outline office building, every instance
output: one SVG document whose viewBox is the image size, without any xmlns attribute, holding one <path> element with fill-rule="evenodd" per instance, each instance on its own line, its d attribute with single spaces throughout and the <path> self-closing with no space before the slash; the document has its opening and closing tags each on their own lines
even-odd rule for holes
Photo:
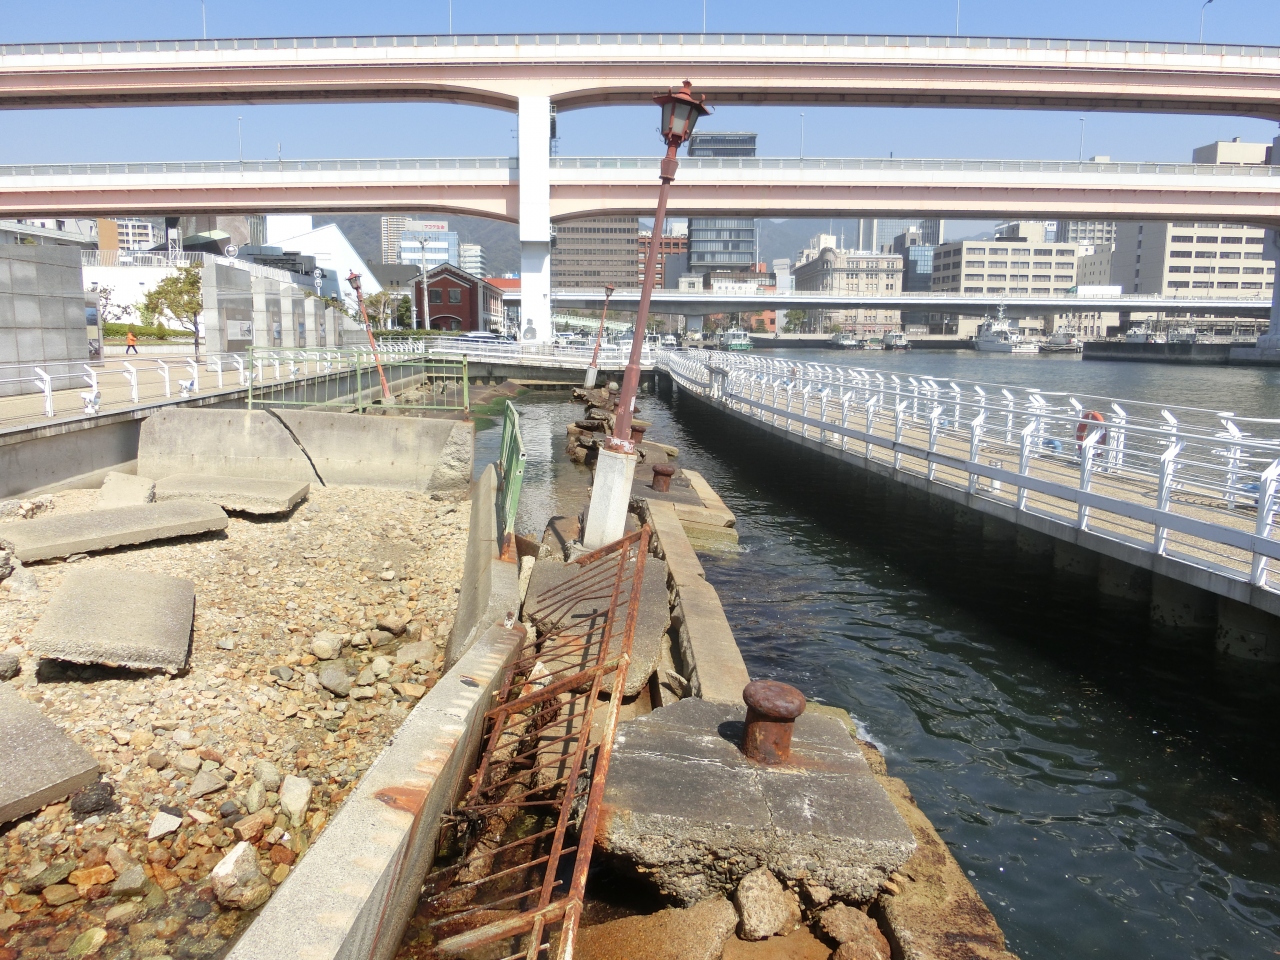
<svg viewBox="0 0 1280 960">
<path fill-rule="evenodd" d="M 674 221 L 668 220 L 663 234 L 660 238 L 656 271 L 655 288 L 660 289 L 666 287 L 666 263 L 671 262 L 678 264 L 688 253 L 688 228 L 687 221 Z M 644 280 L 644 272 L 652 239 L 653 229 L 641 227 L 639 231 L 638 242 L 638 262 L 637 281 L 642 284 Z"/>
<path fill-rule="evenodd" d="M 1055 241 L 1080 245 L 1114 245 L 1116 234 L 1116 221 L 1075 221 L 1063 220 L 1057 222 Z"/>
<path fill-rule="evenodd" d="M 988 241 L 960 241 L 943 244 L 934 249 L 932 291 L 938 292 L 982 293 L 1015 299 L 1020 296 L 1040 295 L 1066 296 L 1076 284 L 1077 250 L 1075 245 L 1031 241 L 1026 239 L 1010 237 Z M 981 316 L 946 313 L 929 315 L 930 333 L 963 337 L 973 336 L 982 320 Z M 1029 316 L 1019 324 L 1024 330 L 1041 331 L 1052 328 L 1052 316 Z"/>
<path fill-rule="evenodd" d="M 486 254 L 482 245 L 464 243 L 459 245 L 459 267 L 474 276 L 483 277 L 488 275 Z"/>
<path fill-rule="evenodd" d="M 689 219 L 688 236 L 688 272 L 701 274 L 710 271 L 750 271 L 755 269 L 757 258 L 756 221 L 752 218 L 714 217 L 699 218 Z M 748 132 L 695 132 L 690 139 L 687 150 L 689 158 L 752 158 L 756 156 L 757 134 Z"/>
<path fill-rule="evenodd" d="M 107 220 L 98 220 L 97 227 L 100 250 L 144 251 L 153 248 L 159 241 L 158 231 L 152 221 L 136 218 L 119 218 Z"/>
<path fill-rule="evenodd" d="M 935 245 L 926 244 L 920 230 L 914 226 L 894 238 L 892 252 L 902 258 L 903 268 L 902 291 L 907 292 L 929 293 L 932 288 L 932 268 Z M 915 334 L 923 334 L 928 332 L 928 309 L 902 311 L 902 324 L 904 332 Z"/>
<path fill-rule="evenodd" d="M 1199 164 L 1230 164 L 1234 165 L 1255 164 L 1269 164 L 1273 162 L 1273 144 L 1241 142 L 1239 137 L 1229 141 L 1219 141 L 1193 149 L 1192 162 Z"/>
<path fill-rule="evenodd" d="M 996 238 L 1014 240 L 1019 239 L 1037 243 L 1056 242 L 1057 221 L 1008 221 L 997 225 L 995 230 Z"/>
<path fill-rule="evenodd" d="M 904 258 L 898 254 L 878 253 L 838 249 L 833 244 L 835 237 L 828 235 L 820 235 L 812 240 L 805 253 L 816 250 L 816 255 L 808 257 L 794 268 L 792 276 L 795 291 L 818 291 L 842 294 L 893 294 L 901 291 Z M 861 337 L 873 337 L 901 329 L 901 313 L 895 310 L 856 308 L 808 311 L 808 325 L 817 333 L 841 328 Z"/>
<path fill-rule="evenodd" d="M 551 262 L 553 288 L 601 288 L 610 283 L 618 289 L 639 287 L 636 267 L 639 247 L 639 221 L 637 217 L 598 217 L 572 221 L 555 225 Z"/>
<path fill-rule="evenodd" d="M 409 220 L 403 226 L 399 235 L 399 256 L 396 262 L 421 267 L 424 272 L 446 263 L 459 266 L 459 238 L 457 232 L 448 230 L 448 221 L 427 221 Z"/>
</svg>

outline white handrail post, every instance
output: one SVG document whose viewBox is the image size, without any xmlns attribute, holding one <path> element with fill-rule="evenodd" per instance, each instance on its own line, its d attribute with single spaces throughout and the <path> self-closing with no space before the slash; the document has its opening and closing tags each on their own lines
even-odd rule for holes
<svg viewBox="0 0 1280 960">
<path fill-rule="evenodd" d="M 866 427 L 865 431 L 867 438 L 865 441 L 865 460 L 870 461 L 873 459 L 871 438 L 873 434 L 874 417 L 874 413 L 877 402 L 877 397 L 873 395 L 868 399 L 864 405 L 866 414 Z"/>
<path fill-rule="evenodd" d="M 1242 458 L 1242 449 L 1240 443 L 1244 436 L 1234 422 L 1229 419 L 1223 419 L 1231 444 L 1227 451 L 1228 458 L 1226 502 L 1228 510 L 1234 510 L 1236 505 L 1236 495 Z"/>
<path fill-rule="evenodd" d="M 954 401 L 953 412 L 953 422 L 957 430 L 962 426 L 960 403 L 961 399 L 961 388 L 953 381 L 949 381 L 949 386 L 951 387 Z"/>
<path fill-rule="evenodd" d="M 918 380 L 914 376 L 909 376 L 908 379 L 911 385 L 912 405 L 912 410 L 911 414 L 913 422 L 918 419 L 918 411 L 919 391 L 920 385 Z"/>
<path fill-rule="evenodd" d="M 1020 431 L 1019 463 L 1018 474 L 1024 477 L 1029 475 L 1032 447 L 1037 430 L 1037 422 L 1033 419 Z M 1017 510 L 1025 511 L 1028 491 L 1025 486 L 1019 485 L 1017 493 Z"/>
<path fill-rule="evenodd" d="M 827 410 L 827 403 L 830 391 L 829 387 L 823 389 L 820 394 L 819 415 L 820 422 L 823 426 L 820 426 L 818 439 L 820 444 L 825 444 L 826 440 L 826 433 L 825 429 Z"/>
<path fill-rule="evenodd" d="M 222 360 L 220 356 L 211 358 L 211 360 L 216 366 L 216 371 L 218 382 L 218 388 L 221 390 L 224 386 Z"/>
<path fill-rule="evenodd" d="M 51 377 L 42 369 L 37 367 L 33 369 L 38 376 L 31 379 L 40 386 L 43 396 L 44 413 L 46 417 L 52 418 L 54 415 L 54 411 L 51 382 Z"/>
<path fill-rule="evenodd" d="M 976 492 L 979 476 L 971 467 L 978 463 L 985 415 L 985 410 L 977 415 L 972 421 L 970 427 L 969 474 L 968 491 L 971 495 Z"/>
<path fill-rule="evenodd" d="M 986 409 L 986 393 L 980 386 L 974 385 L 973 389 L 978 396 L 978 403 L 980 414 L 985 419 Z"/>
<path fill-rule="evenodd" d="M 88 385 L 90 389 L 80 394 L 82 400 L 84 404 L 84 415 L 98 415 L 100 410 L 101 396 L 98 385 L 97 370 L 87 364 L 82 364 L 85 373 L 81 377 Z"/>
<path fill-rule="evenodd" d="M 199 389 L 198 365 L 194 358 L 190 358 L 186 361 L 191 373 L 191 388 L 190 392 L 197 393 Z"/>
<path fill-rule="evenodd" d="M 928 417 L 929 425 L 928 448 L 930 453 L 936 452 L 939 433 L 940 420 L 943 410 L 942 405 L 935 403 Z M 927 477 L 929 481 L 934 481 L 936 472 L 936 463 L 931 459 L 927 466 Z"/>
<path fill-rule="evenodd" d="M 137 370 L 128 362 L 124 363 L 125 370 L 122 375 L 129 381 L 131 389 L 131 399 L 134 404 L 139 403 L 139 397 L 137 379 Z"/>
<path fill-rule="evenodd" d="M 161 372 L 164 382 L 164 390 L 166 398 L 171 398 L 170 376 L 169 375 L 168 365 L 163 361 L 157 359 L 156 362 Z"/>
<path fill-rule="evenodd" d="M 897 448 L 901 443 L 905 425 L 905 413 L 908 402 L 904 399 L 900 399 L 895 406 L 895 428 L 894 439 L 895 445 L 893 465 L 896 472 L 900 467 L 902 452 Z"/>
<path fill-rule="evenodd" d="M 1006 399 L 1003 405 L 1006 412 L 1005 421 L 1005 443 L 1011 445 L 1013 441 L 1014 412 L 1015 397 L 1006 389 L 1002 389 L 1001 392 Z"/>
<path fill-rule="evenodd" d="M 1166 449 L 1161 456 L 1157 492 L 1157 510 L 1166 512 L 1170 506 L 1174 475 L 1176 468 L 1176 459 L 1184 448 L 1185 443 L 1177 442 Z M 1164 555 L 1167 542 L 1167 528 L 1156 522 L 1153 548 L 1157 555 Z"/>
<path fill-rule="evenodd" d="M 1114 472 L 1123 470 L 1125 450 L 1127 415 L 1126 411 L 1114 402 L 1110 405 L 1115 414 L 1113 421 L 1110 456 Z"/>
<path fill-rule="evenodd" d="M 243 387 L 248 385 L 245 373 L 243 359 L 237 355 L 233 355 L 231 359 L 237 370 L 239 385 Z"/>
<path fill-rule="evenodd" d="M 1280 477 L 1280 460 L 1276 460 L 1265 470 L 1260 478 L 1255 535 L 1260 538 L 1270 538 L 1276 504 L 1277 482 Z M 1256 586 L 1266 586 L 1268 558 L 1254 551 L 1251 574 L 1251 583 Z"/>
<path fill-rule="evenodd" d="M 1102 429 L 1089 429 L 1081 447 L 1079 489 L 1083 492 L 1088 492 L 1091 485 L 1094 457 L 1097 444 L 1102 435 Z M 1087 529 L 1089 511 L 1087 505 L 1081 500 L 1078 504 L 1078 511 L 1077 524 L 1079 529 L 1083 530 Z"/>
<path fill-rule="evenodd" d="M 841 426 L 843 430 L 847 430 L 849 411 L 851 403 L 854 399 L 854 393 L 851 391 L 842 395 L 841 404 Z M 847 450 L 848 437 L 847 433 L 842 432 L 840 442 L 841 451 Z"/>
</svg>

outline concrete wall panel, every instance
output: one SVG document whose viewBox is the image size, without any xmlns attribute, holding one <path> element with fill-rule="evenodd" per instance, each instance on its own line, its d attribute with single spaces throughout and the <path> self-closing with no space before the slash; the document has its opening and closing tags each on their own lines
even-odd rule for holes
<svg viewBox="0 0 1280 960">
<path fill-rule="evenodd" d="M 283 425 L 267 411 L 208 410 L 168 408 L 151 415 L 143 424 L 138 447 L 138 475 L 158 480 L 176 474 L 193 474 L 284 479 L 318 482 L 318 478 L 306 456 Z"/>
</svg>

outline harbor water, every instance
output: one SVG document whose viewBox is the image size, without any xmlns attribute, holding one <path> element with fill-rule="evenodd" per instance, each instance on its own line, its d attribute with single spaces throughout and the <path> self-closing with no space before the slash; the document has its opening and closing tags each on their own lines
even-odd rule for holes
<svg viewBox="0 0 1280 960">
<path fill-rule="evenodd" d="M 979 534 L 843 476 L 799 467 L 699 404 L 678 395 L 668 402 L 645 399 L 642 416 L 655 422 L 650 435 L 680 447 L 679 464 L 702 472 L 738 517 L 741 552 L 702 557 L 709 581 L 717 587 L 752 676 L 792 682 L 811 698 L 846 708 L 885 753 L 891 773 L 904 779 L 1004 928 L 1012 950 L 1026 958 L 1262 958 L 1280 954 L 1280 710 L 1280 668 L 1219 658 L 1209 637 L 1168 636 L 1151 627 L 1144 611 L 1106 602 L 1088 584 L 1065 581 L 1005 545 L 985 544 Z M 923 353 L 893 354 L 780 351 L 768 354 L 889 370 L 1231 410 L 1241 416 L 1280 416 L 1280 372 Z M 518 400 L 528 455 L 520 530 L 538 536 L 549 515 L 576 510 L 589 478 L 564 455 L 564 428 L 581 410 L 564 396 L 530 394 Z M 477 437 L 477 461 L 493 459 L 496 429 Z"/>
</svg>

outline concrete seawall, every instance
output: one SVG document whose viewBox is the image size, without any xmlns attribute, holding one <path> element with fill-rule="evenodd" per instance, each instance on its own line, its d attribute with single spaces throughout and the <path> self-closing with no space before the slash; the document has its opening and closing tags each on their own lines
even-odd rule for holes
<svg viewBox="0 0 1280 960">
<path fill-rule="evenodd" d="M 1134 343 L 1111 341 L 1089 341 L 1084 343 L 1082 357 L 1086 360 L 1101 360 L 1139 362 L 1172 363 L 1194 365 L 1228 365 L 1231 361 L 1232 344 L 1195 343 Z"/>
</svg>

